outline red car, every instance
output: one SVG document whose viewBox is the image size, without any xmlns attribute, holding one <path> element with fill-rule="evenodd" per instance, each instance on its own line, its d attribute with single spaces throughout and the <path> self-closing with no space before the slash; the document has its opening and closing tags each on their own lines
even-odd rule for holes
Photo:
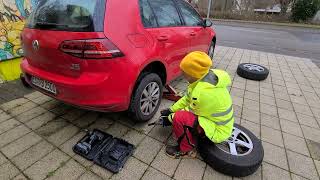
<svg viewBox="0 0 320 180">
<path fill-rule="evenodd" d="M 208 20 L 203 20 L 197 12 L 191 5 L 183 0 L 52 0 L 41 1 L 30 16 L 21 36 L 25 57 L 21 64 L 24 78 L 29 85 L 47 95 L 72 105 L 91 110 L 107 112 L 111 111 L 115 112 L 129 110 L 137 121 L 146 121 L 153 117 L 160 104 L 163 86 L 180 75 L 179 64 L 182 59 L 187 53 L 197 50 L 208 52 L 211 57 L 213 55 L 216 39 L 212 26 L 212 22 Z"/>
</svg>

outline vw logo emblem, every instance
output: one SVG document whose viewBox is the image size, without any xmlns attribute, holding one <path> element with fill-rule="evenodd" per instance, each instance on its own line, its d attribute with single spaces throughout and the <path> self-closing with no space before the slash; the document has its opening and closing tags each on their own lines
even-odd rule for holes
<svg viewBox="0 0 320 180">
<path fill-rule="evenodd" d="M 39 41 L 38 40 L 34 40 L 32 43 L 33 49 L 36 51 L 38 51 L 40 47 Z"/>
</svg>

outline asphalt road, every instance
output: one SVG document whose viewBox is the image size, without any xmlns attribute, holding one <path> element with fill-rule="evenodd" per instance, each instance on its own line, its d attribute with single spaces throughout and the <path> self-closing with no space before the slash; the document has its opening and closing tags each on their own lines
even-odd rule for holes
<svg viewBox="0 0 320 180">
<path fill-rule="evenodd" d="M 317 29 L 289 27 L 266 25 L 249 24 L 237 23 L 214 22 L 214 27 L 216 31 L 217 35 L 217 44 L 220 45 L 248 49 L 268 52 L 308 58 L 312 59 L 316 64 L 320 65 L 320 30 Z"/>
</svg>

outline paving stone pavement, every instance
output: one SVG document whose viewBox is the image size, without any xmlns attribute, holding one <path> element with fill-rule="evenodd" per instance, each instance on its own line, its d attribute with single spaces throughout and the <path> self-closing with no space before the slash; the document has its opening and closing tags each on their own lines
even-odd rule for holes
<svg viewBox="0 0 320 180">
<path fill-rule="evenodd" d="M 206 179 L 239 179 L 220 174 L 204 163 L 201 159 L 187 159 L 177 160 L 168 158 L 164 153 L 165 143 L 170 140 L 171 128 L 148 127 L 146 123 L 137 124 L 123 113 L 99 113 L 78 109 L 64 104 L 37 92 L 32 92 L 12 99 L 3 103 L 0 100 L 0 179 L 141 179 L 145 180 L 150 179 Z M 214 67 L 227 70 L 233 79 L 233 85 L 229 88 L 233 99 L 236 122 L 251 130 L 255 135 L 261 139 L 265 152 L 264 161 L 256 173 L 242 179 L 273 179 L 277 180 L 288 179 L 319 179 L 320 167 L 320 69 L 311 60 L 307 59 L 262 52 L 218 46 L 214 59 Z M 118 174 L 114 174 L 76 155 L 72 150 L 72 146 L 85 134 L 83 129 L 99 128 L 115 136 L 120 137 L 136 145 L 135 153 L 128 161 L 122 171 Z M 267 79 L 260 82 L 243 79 L 236 74 L 237 65 L 243 62 L 259 63 L 269 68 L 270 73 Z M 180 78 L 171 83 L 181 93 L 185 90 L 187 82 Z M 163 99 L 161 108 L 167 107 L 173 103 Z M 156 115 L 151 121 L 155 121 L 159 114 L 158 111 Z"/>
</svg>

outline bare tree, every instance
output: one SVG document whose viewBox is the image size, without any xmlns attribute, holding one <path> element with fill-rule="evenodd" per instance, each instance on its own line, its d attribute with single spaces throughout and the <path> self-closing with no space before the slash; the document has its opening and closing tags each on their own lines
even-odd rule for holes
<svg viewBox="0 0 320 180">
<path fill-rule="evenodd" d="M 254 8 L 263 9 L 267 8 L 279 3 L 280 2 L 276 2 L 276 0 L 260 0 L 256 0 L 254 4 Z M 280 0 L 277 0 L 278 1 Z"/>
<path fill-rule="evenodd" d="M 289 6 L 293 0 L 278 0 L 281 6 L 281 14 L 284 15 L 285 15 L 287 11 Z"/>
<path fill-rule="evenodd" d="M 233 9 L 236 10 L 240 10 L 241 8 L 240 4 L 238 0 L 234 0 L 232 1 Z"/>
<path fill-rule="evenodd" d="M 251 11 L 253 9 L 255 0 L 239 0 L 241 1 L 237 1 L 237 4 L 241 5 L 240 6 L 240 10 L 243 11 Z"/>
</svg>

